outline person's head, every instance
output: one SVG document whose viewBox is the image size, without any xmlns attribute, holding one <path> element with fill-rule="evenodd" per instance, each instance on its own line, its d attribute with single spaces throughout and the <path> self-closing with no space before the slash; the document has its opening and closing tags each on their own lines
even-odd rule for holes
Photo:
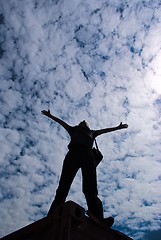
<svg viewBox="0 0 161 240">
<path fill-rule="evenodd" d="M 77 125 L 85 128 L 87 128 L 89 129 L 88 123 L 84 120 L 82 121 Z"/>
</svg>

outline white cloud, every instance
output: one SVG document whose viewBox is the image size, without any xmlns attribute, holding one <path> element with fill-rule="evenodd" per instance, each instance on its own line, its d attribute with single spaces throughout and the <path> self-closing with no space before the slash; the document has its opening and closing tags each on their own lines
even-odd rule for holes
<svg viewBox="0 0 161 240">
<path fill-rule="evenodd" d="M 116 226 L 128 226 L 132 231 L 132 235 L 136 239 L 142 239 L 147 230 L 159 229 L 160 223 L 160 177 L 160 98 L 161 91 L 160 78 L 160 48 L 160 14 L 161 8 L 157 2 L 149 4 L 138 1 L 134 3 L 130 1 L 126 4 L 117 0 L 111 0 L 107 6 L 106 1 L 72 1 L 68 4 L 64 1 L 55 2 L 42 0 L 37 2 L 12 1 L 2 2 L 2 14 L 4 18 L 1 25 L 3 31 L 0 55 L 1 59 L 1 75 L 0 96 L 1 105 L 0 152 L 1 170 L 0 214 L 1 236 L 20 228 L 46 215 L 55 193 L 59 179 L 63 160 L 67 150 L 67 145 L 70 139 L 66 131 L 57 124 L 41 115 L 41 110 L 50 108 L 53 114 L 74 125 L 83 119 L 87 120 L 92 129 L 96 129 L 115 126 L 121 122 L 130 124 L 128 129 L 104 135 L 98 138 L 98 143 L 104 155 L 104 161 L 98 166 L 98 183 L 99 195 L 103 199 L 105 215 L 113 214 L 116 218 Z M 68 198 L 87 208 L 81 185 L 81 174 L 80 170 L 72 185 Z"/>
</svg>

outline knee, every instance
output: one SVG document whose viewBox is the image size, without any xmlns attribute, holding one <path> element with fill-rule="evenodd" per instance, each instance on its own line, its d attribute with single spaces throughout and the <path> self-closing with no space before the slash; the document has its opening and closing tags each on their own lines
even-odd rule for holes
<svg viewBox="0 0 161 240">
<path fill-rule="evenodd" d="M 98 192 L 97 188 L 93 187 L 94 188 L 91 187 L 90 189 L 88 188 L 83 187 L 83 192 L 85 196 L 86 197 L 90 198 L 91 197 L 97 197 L 98 193 Z"/>
<path fill-rule="evenodd" d="M 95 194 L 91 192 L 84 192 L 85 197 L 87 201 L 92 201 L 97 198 L 97 194 Z"/>
</svg>

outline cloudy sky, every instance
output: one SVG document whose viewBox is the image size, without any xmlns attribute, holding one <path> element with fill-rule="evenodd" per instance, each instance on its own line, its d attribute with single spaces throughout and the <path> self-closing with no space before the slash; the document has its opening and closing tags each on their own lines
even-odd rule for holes
<svg viewBox="0 0 161 240">
<path fill-rule="evenodd" d="M 98 137 L 98 143 L 105 158 L 98 168 L 98 183 L 99 195 L 103 202 L 105 218 L 111 215 L 115 218 L 114 229 L 120 230 L 136 240 L 158 240 L 161 233 L 161 114 L 161 0 L 38 0 L 0 0 L 0 124 L 0 238 L 45 216 L 53 199 L 58 184 L 62 163 L 67 150 L 67 145 L 70 139 L 66 131 L 56 123 L 41 114 L 41 110 L 50 109 L 52 114 L 64 120 L 72 126 L 85 119 L 93 129 L 117 126 L 121 121 L 129 125 L 128 129 L 106 134 Z M 86 209 L 86 204 L 81 185 L 81 172 L 78 172 L 67 199 L 75 201 Z"/>
</svg>

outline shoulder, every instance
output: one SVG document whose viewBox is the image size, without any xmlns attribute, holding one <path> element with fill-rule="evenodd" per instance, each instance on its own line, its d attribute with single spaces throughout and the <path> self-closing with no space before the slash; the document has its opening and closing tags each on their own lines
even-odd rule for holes
<svg viewBox="0 0 161 240">
<path fill-rule="evenodd" d="M 68 131 L 69 134 L 71 135 L 74 131 L 76 127 L 77 126 L 69 126 Z"/>
<path fill-rule="evenodd" d="M 98 130 L 91 130 L 93 135 L 93 138 L 96 138 L 98 135 Z"/>
</svg>

